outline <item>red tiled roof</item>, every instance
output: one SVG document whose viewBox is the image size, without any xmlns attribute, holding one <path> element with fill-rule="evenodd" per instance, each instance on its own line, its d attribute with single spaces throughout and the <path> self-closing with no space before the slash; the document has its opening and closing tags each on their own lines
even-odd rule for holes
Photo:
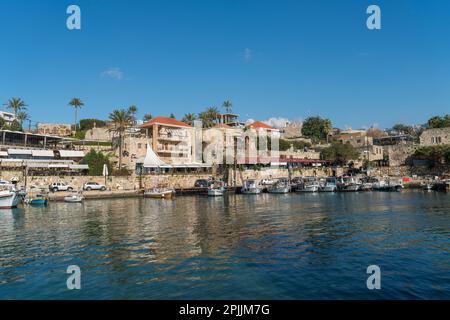
<svg viewBox="0 0 450 320">
<path fill-rule="evenodd" d="M 217 124 L 212 128 L 218 128 L 231 129 L 232 127 L 226 124 Z"/>
<path fill-rule="evenodd" d="M 141 125 L 141 129 L 142 128 L 154 125 L 155 124 L 161 124 L 165 125 L 174 126 L 191 127 L 191 126 L 181 121 L 177 120 L 173 118 L 159 116 L 155 118 L 154 118 L 147 122 Z"/>
<path fill-rule="evenodd" d="M 277 129 L 260 121 L 254 121 L 253 123 L 247 126 L 248 127 L 254 129 L 260 129 L 277 130 Z"/>
</svg>

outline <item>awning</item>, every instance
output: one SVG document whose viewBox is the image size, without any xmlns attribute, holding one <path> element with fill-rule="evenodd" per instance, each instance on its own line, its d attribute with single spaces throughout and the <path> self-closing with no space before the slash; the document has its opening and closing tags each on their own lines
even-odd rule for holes
<svg viewBox="0 0 450 320">
<path fill-rule="evenodd" d="M 0 156 L 3 157 L 7 157 L 8 156 L 8 152 L 4 151 L 0 151 Z"/>
<path fill-rule="evenodd" d="M 49 163 L 48 168 L 69 168 L 69 165 L 67 164 L 50 164 Z"/>
<path fill-rule="evenodd" d="M 89 168 L 90 167 L 86 164 L 75 164 L 77 165 L 73 164 L 75 165 L 69 165 L 69 168 L 72 169 L 84 170 L 88 170 Z"/>
<path fill-rule="evenodd" d="M 53 158 L 54 156 L 54 152 L 51 150 L 31 150 L 33 158 L 34 157 L 49 157 Z"/>
<path fill-rule="evenodd" d="M 146 156 L 143 163 L 143 167 L 148 168 L 171 168 L 171 166 L 167 164 L 158 157 L 149 144 L 147 144 L 147 151 Z"/>
<path fill-rule="evenodd" d="M 85 155 L 83 151 L 67 150 L 59 150 L 60 157 L 63 158 L 84 158 Z"/>
<path fill-rule="evenodd" d="M 8 151 L 7 151 L 9 155 L 31 155 L 32 153 L 32 151 L 31 150 L 23 149 L 8 149 Z"/>
</svg>

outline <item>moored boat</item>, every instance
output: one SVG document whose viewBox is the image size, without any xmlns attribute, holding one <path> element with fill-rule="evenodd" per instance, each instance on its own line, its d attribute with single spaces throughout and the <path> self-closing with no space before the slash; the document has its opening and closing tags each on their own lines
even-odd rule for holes
<svg viewBox="0 0 450 320">
<path fill-rule="evenodd" d="M 278 194 L 282 194 L 289 193 L 290 191 L 290 186 L 287 180 L 285 179 L 279 179 L 276 183 L 268 187 L 267 190 L 270 193 Z"/>
<path fill-rule="evenodd" d="M 396 192 L 400 191 L 404 188 L 402 184 L 398 182 L 394 182 L 388 179 L 389 180 L 382 180 L 373 184 L 373 190 L 378 191 L 392 192 Z"/>
<path fill-rule="evenodd" d="M 303 188 L 300 188 L 296 190 L 300 192 L 313 193 L 318 192 L 320 188 L 320 184 L 319 183 L 315 177 L 305 177 L 304 179 Z"/>
<path fill-rule="evenodd" d="M 153 189 L 145 191 L 144 193 L 144 197 L 146 198 L 165 199 L 172 199 L 174 195 L 175 191 L 172 189 L 167 189 L 153 188 Z"/>
<path fill-rule="evenodd" d="M 210 196 L 216 197 L 217 196 L 223 196 L 225 191 L 225 186 L 223 182 L 221 181 L 213 181 L 208 188 L 207 194 Z"/>
<path fill-rule="evenodd" d="M 82 193 L 77 193 L 79 194 L 75 194 L 68 196 L 67 195 L 64 199 L 65 202 L 70 203 L 80 203 L 84 201 L 84 195 L 83 197 Z"/>
<path fill-rule="evenodd" d="M 42 194 L 37 194 L 36 196 L 30 197 L 25 200 L 26 203 L 33 206 L 45 206 L 48 204 L 48 200 L 49 201 L 47 196 Z"/>
<path fill-rule="evenodd" d="M 263 189 L 258 184 L 256 180 L 250 179 L 252 180 L 245 180 L 243 184 L 243 186 L 241 190 L 241 193 L 246 194 L 259 194 L 261 193 Z"/>
<path fill-rule="evenodd" d="M 334 177 L 327 177 L 323 186 L 322 185 L 319 191 L 322 192 L 336 192 L 337 190 L 337 179 Z"/>
<path fill-rule="evenodd" d="M 14 185 L 10 184 L 2 184 L 0 188 L 0 209 L 7 209 L 16 208 L 21 201 L 22 199 L 20 193 L 16 190 Z"/>
<path fill-rule="evenodd" d="M 361 186 L 361 184 L 357 182 L 355 178 L 352 176 L 343 176 L 338 179 L 337 186 L 337 190 L 341 192 L 355 192 L 360 190 Z"/>
</svg>

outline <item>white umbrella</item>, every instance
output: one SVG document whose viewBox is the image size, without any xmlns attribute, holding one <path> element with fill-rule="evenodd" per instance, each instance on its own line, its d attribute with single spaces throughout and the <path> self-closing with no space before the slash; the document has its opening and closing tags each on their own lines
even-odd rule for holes
<svg viewBox="0 0 450 320">
<path fill-rule="evenodd" d="M 103 169 L 103 175 L 105 178 L 105 188 L 106 186 L 107 176 L 109 175 L 108 168 L 106 164 L 104 164 Z"/>
</svg>

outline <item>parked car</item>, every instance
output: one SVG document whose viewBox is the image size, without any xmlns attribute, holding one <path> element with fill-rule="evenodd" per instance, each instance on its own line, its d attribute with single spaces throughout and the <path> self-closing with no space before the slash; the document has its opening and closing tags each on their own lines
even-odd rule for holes
<svg viewBox="0 0 450 320">
<path fill-rule="evenodd" d="M 95 182 L 88 182 L 84 184 L 83 189 L 87 191 L 96 190 L 104 191 L 106 190 L 106 186 L 101 184 L 99 184 Z"/>
<path fill-rule="evenodd" d="M 58 183 L 53 183 L 49 185 L 49 190 L 53 192 L 64 191 L 72 191 L 75 189 L 71 186 L 67 185 L 63 183 L 57 182 Z"/>
<path fill-rule="evenodd" d="M 209 185 L 209 181 L 205 179 L 198 179 L 200 180 L 196 180 L 194 186 L 197 188 L 207 188 Z"/>
</svg>

